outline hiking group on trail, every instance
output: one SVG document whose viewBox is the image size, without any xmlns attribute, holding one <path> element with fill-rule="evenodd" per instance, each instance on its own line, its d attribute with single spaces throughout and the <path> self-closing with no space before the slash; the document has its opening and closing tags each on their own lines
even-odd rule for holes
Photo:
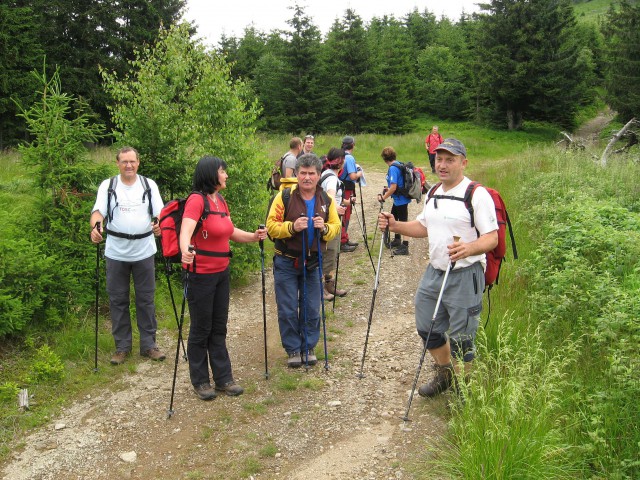
<svg viewBox="0 0 640 480">
<path fill-rule="evenodd" d="M 364 184 L 363 172 L 354 159 L 355 138 L 345 135 L 340 148 L 332 148 L 320 158 L 312 152 L 315 138 L 311 135 L 291 138 L 288 151 L 279 159 L 267 185 L 273 192 L 265 223 L 251 233 L 235 227 L 227 204 L 220 192 L 227 187 L 227 162 L 211 155 L 201 158 L 195 168 L 192 192 L 187 198 L 168 202 L 164 209 L 156 183 L 137 174 L 139 158 L 133 147 L 122 148 L 115 159 L 121 175 L 102 182 L 91 217 L 91 240 L 99 245 L 106 230 L 107 283 L 116 351 L 110 362 L 115 365 L 123 363 L 132 349 L 129 310 L 129 276 L 133 274 L 141 354 L 158 361 L 166 358 L 154 341 L 157 327 L 154 305 L 155 279 L 154 256 L 156 249 L 153 234 L 160 237 L 166 261 L 181 262 L 184 275 L 184 301 L 188 303 L 190 319 L 187 354 L 190 378 L 197 397 L 206 401 L 215 398 L 218 391 L 234 397 L 245 391 L 234 379 L 226 343 L 230 290 L 230 242 L 259 242 L 264 257 L 262 242 L 267 236 L 274 241 L 273 273 L 279 332 L 288 368 L 312 367 L 318 362 L 317 347 L 323 326 L 325 366 L 328 370 L 325 316 L 325 303 L 348 293 L 338 287 L 340 253 L 353 253 L 358 245 L 348 235 L 349 220 L 356 201 L 356 184 Z M 408 205 L 414 197 L 418 201 L 426 185 L 411 163 L 398 162 L 394 147 L 385 147 L 380 154 L 387 166 L 387 185 L 377 197 L 380 207 L 376 225 L 383 234 L 376 268 L 369 248 L 364 218 L 364 204 L 360 226 L 376 279 L 371 306 L 367 340 L 374 308 L 383 246 L 391 249 L 393 255 L 409 255 L 408 237 L 429 239 L 429 263 L 415 295 L 415 324 L 425 350 L 430 352 L 435 362 L 436 377 L 418 389 L 421 396 L 430 397 L 454 387 L 461 364 L 468 373 L 475 355 L 475 337 L 479 322 L 485 285 L 486 253 L 495 251 L 500 233 L 493 194 L 465 176 L 466 149 L 460 141 L 450 137 L 434 147 L 434 170 L 441 181 L 429 190 L 421 212 L 414 221 L 408 219 Z M 182 328 L 174 303 L 179 332 L 176 362 L 177 367 Z M 394 199 L 390 213 L 383 210 L 387 198 Z M 265 374 L 268 379 L 265 312 Z M 166 227 L 164 221 L 170 216 L 173 223 Z M 162 227 L 153 220 L 159 216 Z"/>
</svg>

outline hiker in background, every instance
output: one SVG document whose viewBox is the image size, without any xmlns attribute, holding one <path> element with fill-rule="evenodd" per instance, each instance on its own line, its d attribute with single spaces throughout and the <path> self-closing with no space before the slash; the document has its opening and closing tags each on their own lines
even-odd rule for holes
<svg viewBox="0 0 640 480">
<path fill-rule="evenodd" d="M 273 265 L 274 281 L 280 334 L 282 344 L 288 356 L 287 364 L 289 368 L 298 368 L 303 364 L 314 365 L 318 362 L 314 350 L 319 339 L 320 325 L 321 288 L 318 270 L 318 258 L 316 234 L 319 230 L 322 249 L 326 243 L 340 233 L 340 223 L 335 203 L 318 185 L 323 164 L 315 154 L 305 154 L 299 158 L 296 167 L 298 184 L 280 191 L 273 200 L 267 219 L 267 229 L 271 238 L 275 241 Z"/>
<path fill-rule="evenodd" d="M 320 183 L 322 188 L 335 202 L 338 215 L 342 217 L 346 210 L 342 199 L 344 187 L 343 182 L 337 177 L 344 163 L 344 159 L 345 155 L 344 150 L 334 147 L 329 150 L 324 163 Z M 345 296 L 348 292 L 343 289 L 337 289 L 336 283 L 333 277 L 333 273 L 336 269 L 337 257 L 340 246 L 340 236 L 336 235 L 331 241 L 327 242 L 327 248 L 323 255 L 324 293 L 324 299 L 328 301 L 333 300 L 334 295 L 341 297 Z"/>
<path fill-rule="evenodd" d="M 351 241 L 348 234 L 348 230 L 353 206 L 356 200 L 355 191 L 355 186 L 362 176 L 363 172 L 357 168 L 356 162 L 352 153 L 355 146 L 355 139 L 351 136 L 345 136 L 342 141 L 342 148 L 345 152 L 345 160 L 343 168 L 339 178 L 344 184 L 344 191 L 343 200 L 347 205 L 345 214 L 343 220 L 341 235 L 341 244 L 340 248 L 341 252 L 353 252 L 358 245 L 358 242 Z"/>
<path fill-rule="evenodd" d="M 297 158 L 302 151 L 303 147 L 303 141 L 298 137 L 293 137 L 290 141 L 289 147 L 289 151 L 285 153 L 282 157 L 281 171 L 284 178 L 288 178 L 295 177 L 295 166 Z"/>
<path fill-rule="evenodd" d="M 157 185 L 153 180 L 137 175 L 140 163 L 138 153 L 133 147 L 122 147 L 116 155 L 116 163 L 120 173 L 113 178 L 104 180 L 99 187 L 96 201 L 91 214 L 91 241 L 96 244 L 103 240 L 102 225 L 108 235 L 105 248 L 106 266 L 106 290 L 109 296 L 110 311 L 115 349 L 110 361 L 114 365 L 121 365 L 132 350 L 132 331 L 130 313 L 130 281 L 133 276 L 136 311 L 136 320 L 140 336 L 140 355 L 158 361 L 165 360 L 165 355 L 156 344 L 157 319 L 155 313 L 155 271 L 154 256 L 157 250 L 154 236 L 160 236 L 160 227 L 151 220 L 160 214 L 163 204 Z"/>
<path fill-rule="evenodd" d="M 219 192 L 227 186 L 226 162 L 216 157 L 206 156 L 201 158 L 196 166 L 193 179 L 193 190 L 205 194 L 189 196 L 185 205 L 180 236 L 183 267 L 187 272 L 188 282 L 186 286 L 190 317 L 190 330 L 188 340 L 188 357 L 191 383 L 197 396 L 204 401 L 215 398 L 217 391 L 234 397 L 243 393 L 243 388 L 234 381 L 230 359 L 226 344 L 230 288 L 230 257 L 229 240 L 241 243 L 255 242 L 266 239 L 266 229 L 259 229 L 253 232 L 246 232 L 234 226 L 226 202 Z M 209 207 L 209 214 L 199 226 L 204 209 L 205 197 Z M 215 384 L 215 389 L 210 385 L 209 365 Z M 194 251 L 189 251 L 190 244 L 194 247 Z"/>
<path fill-rule="evenodd" d="M 302 149 L 298 154 L 297 156 L 298 158 L 304 154 L 313 153 L 314 144 L 315 140 L 313 135 L 308 134 L 304 138 L 304 143 Z"/>
<path fill-rule="evenodd" d="M 381 194 L 379 194 L 379 201 L 383 202 L 389 197 L 393 198 L 393 205 L 391 209 L 391 213 L 396 221 L 406 222 L 408 219 L 408 205 L 412 200 L 408 197 L 403 195 L 398 191 L 404 187 L 404 182 L 403 173 L 397 160 L 395 150 L 391 147 L 385 147 L 382 151 L 381 156 L 385 162 L 388 168 L 386 179 L 388 188 Z M 402 240 L 401 235 L 396 232 L 394 240 L 388 246 L 393 249 L 393 255 L 408 255 L 408 239 Z"/>
<path fill-rule="evenodd" d="M 425 140 L 425 147 L 428 153 L 431 170 L 432 173 L 436 173 L 435 168 L 435 164 L 436 148 L 444 141 L 443 137 L 439 133 L 437 125 L 434 125 L 431 131 L 428 135 Z"/>
<path fill-rule="evenodd" d="M 390 213 L 382 212 L 378 218 L 378 227 L 384 231 L 388 226 L 390 231 L 417 238 L 429 237 L 430 261 L 417 289 L 415 300 L 415 319 L 418 333 L 424 342 L 430 329 L 436 303 L 449 262 L 455 262 L 444 289 L 440 309 L 436 316 L 427 347 L 435 362 L 435 377 L 428 383 L 419 387 L 419 395 L 426 397 L 432 397 L 450 388 L 455 381 L 453 360 L 457 361 L 455 371 L 459 373 L 458 361 L 464 361 L 464 371 L 469 371 L 475 354 L 474 341 L 482 308 L 482 297 L 484 286 L 485 253 L 494 249 L 498 241 L 498 227 L 494 203 L 490 195 L 484 187 L 478 186 L 471 200 L 474 210 L 475 228 L 471 226 L 469 214 L 462 199 L 471 181 L 463 174 L 467 164 L 466 149 L 458 139 L 446 139 L 437 147 L 435 165 L 441 184 L 434 194 L 442 197 L 427 201 L 423 210 L 414 221 L 398 223 Z M 460 236 L 460 241 L 454 242 L 453 236 Z"/>
</svg>

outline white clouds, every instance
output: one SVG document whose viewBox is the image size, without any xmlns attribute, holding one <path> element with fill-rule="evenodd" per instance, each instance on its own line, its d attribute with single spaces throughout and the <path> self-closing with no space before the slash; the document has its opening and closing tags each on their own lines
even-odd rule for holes
<svg viewBox="0 0 640 480">
<path fill-rule="evenodd" d="M 292 17 L 292 11 L 289 7 L 295 4 L 294 0 L 188 0 L 185 18 L 198 24 L 198 33 L 208 44 L 216 45 L 222 35 L 242 37 L 245 27 L 252 24 L 260 31 L 268 32 L 274 29 L 289 29 L 286 21 Z M 336 18 L 341 18 L 347 8 L 352 8 L 366 23 L 374 16 L 393 15 L 398 19 L 416 8 L 420 11 L 427 10 L 439 17 L 444 15 L 454 20 L 458 19 L 463 10 L 468 13 L 478 11 L 475 0 L 446 0 L 442 2 L 416 2 L 416 0 L 346 0 L 316 0 L 305 5 L 304 1 L 299 0 L 298 4 L 305 7 L 305 11 L 325 35 Z"/>
</svg>

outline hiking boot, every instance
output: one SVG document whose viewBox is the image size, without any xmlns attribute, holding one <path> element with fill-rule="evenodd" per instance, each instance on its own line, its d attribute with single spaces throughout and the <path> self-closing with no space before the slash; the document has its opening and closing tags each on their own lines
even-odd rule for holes
<svg viewBox="0 0 640 480">
<path fill-rule="evenodd" d="M 335 280 L 331 279 L 329 280 L 325 280 L 325 290 L 331 294 L 339 297 L 343 297 L 348 293 L 346 290 L 340 289 L 336 289 L 336 287 Z"/>
<path fill-rule="evenodd" d="M 396 256 L 405 255 L 409 255 L 408 245 L 405 245 L 403 244 L 398 247 L 393 249 L 393 254 Z"/>
<path fill-rule="evenodd" d="M 343 243 L 342 245 L 341 243 L 340 250 L 342 252 L 353 252 L 356 248 L 356 246 L 349 245 L 348 243 Z"/>
<path fill-rule="evenodd" d="M 234 382 L 236 381 L 231 381 L 226 383 L 222 386 L 216 385 L 214 390 L 221 392 L 225 392 L 229 396 L 236 396 L 240 395 L 244 392 L 243 388 L 239 385 Z"/>
<path fill-rule="evenodd" d="M 330 292 L 327 289 L 326 284 L 324 287 L 323 297 L 324 301 L 331 301 L 333 300 L 335 296 Z"/>
<path fill-rule="evenodd" d="M 402 245 L 402 241 L 401 238 L 394 238 L 394 240 L 390 243 L 388 248 L 396 248 L 401 246 Z"/>
<path fill-rule="evenodd" d="M 198 397 L 202 400 L 213 400 L 217 396 L 216 392 L 209 383 L 204 383 L 202 384 L 193 386 L 195 392 Z"/>
<path fill-rule="evenodd" d="M 163 361 L 166 357 L 164 353 L 157 347 L 153 347 L 153 348 L 147 350 L 141 354 L 143 357 L 147 357 L 155 361 Z"/>
<path fill-rule="evenodd" d="M 359 245 L 359 242 L 351 241 L 352 240 L 347 240 L 346 245 L 356 247 Z"/>
<path fill-rule="evenodd" d="M 454 372 L 452 364 L 444 365 L 436 365 L 434 367 L 436 373 L 430 382 L 419 387 L 418 392 L 420 396 L 430 398 L 449 389 L 453 385 Z"/>
<path fill-rule="evenodd" d="M 128 357 L 129 356 L 129 352 L 121 351 L 116 351 L 112 356 L 110 362 L 113 365 L 120 365 L 124 363 L 127 356 Z"/>
<path fill-rule="evenodd" d="M 301 355 L 300 352 L 296 352 L 292 353 L 289 353 L 288 356 L 287 366 L 290 368 L 297 368 L 301 367 L 302 363 Z"/>
<path fill-rule="evenodd" d="M 302 354 L 302 361 L 309 365 L 310 366 L 316 365 L 317 363 L 317 358 L 313 349 L 312 349 L 308 351 L 306 355 Z"/>
</svg>

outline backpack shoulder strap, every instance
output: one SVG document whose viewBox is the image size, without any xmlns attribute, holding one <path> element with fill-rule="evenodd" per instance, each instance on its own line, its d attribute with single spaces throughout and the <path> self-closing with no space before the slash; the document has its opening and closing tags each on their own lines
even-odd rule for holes
<svg viewBox="0 0 640 480">
<path fill-rule="evenodd" d="M 434 197 L 435 193 L 439 187 L 440 187 L 442 182 L 437 182 L 437 183 L 433 185 L 430 189 L 427 194 L 427 199 L 425 203 L 425 207 L 426 206 L 430 199 Z M 435 198 L 434 201 L 435 202 L 436 202 Z"/>
<path fill-rule="evenodd" d="M 324 182 L 328 177 L 332 175 L 337 176 L 334 171 L 330 169 L 326 169 L 322 174 L 320 178 L 320 183 Z"/>
<path fill-rule="evenodd" d="M 147 178 L 141 175 L 139 175 L 140 178 L 143 184 L 144 190 L 143 196 L 142 199 L 142 203 L 146 202 L 145 201 L 145 196 L 148 200 L 148 210 L 150 217 L 153 217 L 153 209 L 151 201 L 151 189 Z"/>
<path fill-rule="evenodd" d="M 472 203 L 472 197 L 477 187 L 482 185 L 476 181 L 472 181 L 468 186 L 465 192 L 464 199 L 465 206 L 470 214 L 471 224 L 471 228 L 475 228 L 474 210 Z"/>
<path fill-rule="evenodd" d="M 113 211 L 117 206 L 117 195 L 115 190 L 117 183 L 117 175 L 110 178 L 109 186 L 107 193 L 107 223 L 111 222 L 113 218 Z M 111 200 L 112 196 L 114 199 L 114 205 L 112 210 L 111 206 Z"/>
<path fill-rule="evenodd" d="M 286 214 L 288 206 L 290 202 L 291 194 L 291 187 L 286 187 L 282 192 L 282 199 L 284 208 L 284 212 L 283 217 L 286 217 Z"/>
</svg>

